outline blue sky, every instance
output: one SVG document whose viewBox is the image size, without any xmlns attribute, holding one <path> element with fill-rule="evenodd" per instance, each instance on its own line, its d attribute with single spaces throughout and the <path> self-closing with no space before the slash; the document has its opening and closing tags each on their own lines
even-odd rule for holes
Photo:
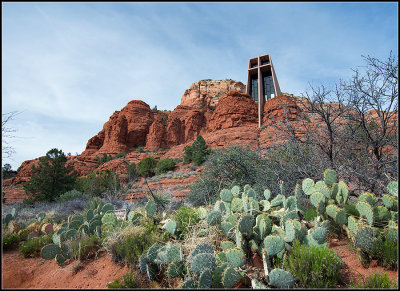
<svg viewBox="0 0 400 291">
<path fill-rule="evenodd" d="M 356 2 L 352 3 L 280 2 L 166 2 L 122 2 L 116 3 L 100 2 L 2 3 L 2 113 L 21 111 L 8 125 L 16 130 L 16 137 L 10 141 L 16 152 L 11 159 L 2 160 L 2 165 L 9 162 L 15 171 L 23 161 L 41 156 L 54 147 L 73 154 L 83 152 L 89 138 L 97 134 L 115 110 L 120 110 L 131 100 L 143 100 L 153 108 L 172 110 L 179 104 L 182 94 L 192 83 L 202 79 L 232 79 L 246 83 L 248 59 L 259 55 L 270 54 L 274 65 L 281 90 L 299 96 L 307 90 L 309 83 L 331 85 L 341 79 L 349 78 L 352 73 L 351 69 L 364 64 L 361 55 L 370 55 L 383 60 L 387 58 L 391 50 L 398 56 L 398 2 Z"/>
</svg>

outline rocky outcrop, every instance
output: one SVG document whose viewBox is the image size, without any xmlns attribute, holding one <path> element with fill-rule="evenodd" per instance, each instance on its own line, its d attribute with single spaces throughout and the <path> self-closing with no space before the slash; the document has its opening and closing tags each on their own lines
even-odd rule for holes
<svg viewBox="0 0 400 291">
<path fill-rule="evenodd" d="M 215 131 L 221 129 L 245 126 L 258 127 L 258 122 L 257 105 L 254 101 L 249 95 L 235 91 L 230 91 L 221 97 L 219 102 L 217 106 L 210 119 L 207 130 L 209 131 Z"/>
</svg>

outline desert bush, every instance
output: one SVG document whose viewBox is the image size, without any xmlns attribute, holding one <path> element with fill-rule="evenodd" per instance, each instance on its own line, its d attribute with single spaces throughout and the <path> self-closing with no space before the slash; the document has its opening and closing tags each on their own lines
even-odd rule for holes
<svg viewBox="0 0 400 291">
<path fill-rule="evenodd" d="M 105 239 L 103 244 L 105 248 L 111 255 L 113 260 L 117 262 L 129 264 L 134 266 L 137 262 L 141 254 L 149 248 L 152 244 L 156 242 L 157 238 L 157 229 L 142 224 L 141 226 L 130 226 L 123 229 L 119 232 L 112 233 Z"/>
<path fill-rule="evenodd" d="M 317 212 L 315 208 L 306 208 L 305 211 L 305 219 L 306 221 L 310 221 L 312 220 L 318 216 Z"/>
<path fill-rule="evenodd" d="M 128 164 L 127 168 L 127 172 L 129 180 L 130 181 L 135 181 L 138 176 L 139 175 L 137 171 L 136 165 L 135 163 L 132 163 Z"/>
<path fill-rule="evenodd" d="M 141 176 L 145 177 L 154 175 L 157 162 L 153 157 L 147 156 L 149 157 L 145 157 L 138 163 L 137 167 L 137 171 Z"/>
<path fill-rule="evenodd" d="M 109 289 L 113 289 L 132 288 L 138 288 L 139 286 L 139 285 L 136 279 L 132 273 L 128 272 L 127 273 L 123 275 L 123 282 L 122 282 L 117 278 L 111 283 L 107 284 L 107 288 Z"/>
<path fill-rule="evenodd" d="M 198 214 L 195 209 L 186 207 L 187 206 L 181 206 L 176 212 L 175 217 L 177 225 L 177 228 L 181 233 L 184 238 L 190 231 L 192 226 L 196 225 L 200 220 L 200 218 Z"/>
<path fill-rule="evenodd" d="M 78 179 L 78 183 L 79 185 L 78 189 L 94 197 L 100 197 L 107 192 L 117 192 L 120 188 L 119 178 L 119 174 L 109 169 L 102 171 L 93 171 L 88 174 L 85 178 Z"/>
<path fill-rule="evenodd" d="M 161 160 L 157 163 L 156 168 L 156 174 L 158 175 L 164 173 L 166 173 L 170 171 L 173 171 L 175 167 L 175 163 L 174 160 L 170 159 L 171 158 L 167 158 L 162 160 Z"/>
<path fill-rule="evenodd" d="M 100 237 L 99 237 L 95 234 L 88 235 L 84 234 L 81 234 L 78 238 L 71 240 L 70 243 L 72 251 L 72 257 L 76 260 L 83 260 L 87 259 L 98 251 L 102 246 L 102 242 Z"/>
<path fill-rule="evenodd" d="M 397 269 L 398 259 L 398 247 L 397 243 L 390 241 L 385 241 L 382 235 L 379 236 L 378 236 L 374 244 L 370 253 L 372 257 L 377 259 L 379 265 L 389 269 L 393 269 L 395 270 Z"/>
<path fill-rule="evenodd" d="M 5 234 L 2 238 L 2 242 L 3 250 L 7 250 L 16 248 L 21 240 L 20 236 L 19 235 L 15 233 L 10 233 L 12 234 Z"/>
<path fill-rule="evenodd" d="M 85 200 L 89 199 L 88 195 L 85 194 L 75 189 L 72 190 L 67 192 L 66 192 L 58 197 L 56 198 L 56 202 L 61 203 L 79 198 Z"/>
<path fill-rule="evenodd" d="M 115 159 L 122 158 L 126 156 L 126 153 L 125 152 L 121 152 L 116 155 L 115 156 L 113 159 Z"/>
<path fill-rule="evenodd" d="M 302 245 L 296 240 L 291 250 L 288 255 L 284 260 L 284 265 L 286 269 L 290 271 L 293 275 L 299 279 L 299 287 L 308 288 L 329 288 L 336 287 L 339 279 L 340 259 L 336 253 L 327 248 L 319 246 L 308 247 L 307 245 Z"/>
<path fill-rule="evenodd" d="M 40 255 L 41 248 L 48 244 L 53 243 L 52 238 L 53 233 L 49 233 L 51 234 L 40 236 L 42 237 L 35 237 L 26 241 L 19 245 L 19 250 L 25 258 L 32 257 L 36 257 Z"/>
<path fill-rule="evenodd" d="M 187 197 L 188 201 L 195 206 L 204 205 L 210 203 L 214 203 L 218 197 L 220 191 L 224 188 L 230 189 L 235 185 L 242 187 L 246 184 L 250 184 L 257 193 L 262 193 L 267 186 L 267 181 L 270 180 L 266 171 L 265 163 L 258 153 L 249 149 L 243 149 L 239 146 L 235 145 L 231 145 L 224 148 L 212 151 L 204 165 L 205 169 L 198 177 L 198 178 L 190 187 L 191 190 Z"/>
<path fill-rule="evenodd" d="M 359 280 L 353 280 L 351 284 L 350 283 L 350 288 L 357 289 L 387 289 L 385 288 L 397 289 L 398 283 L 395 281 L 391 281 L 388 276 L 387 273 L 377 273 L 379 274 L 374 274 L 369 276 L 364 280 L 365 279 Z"/>
</svg>

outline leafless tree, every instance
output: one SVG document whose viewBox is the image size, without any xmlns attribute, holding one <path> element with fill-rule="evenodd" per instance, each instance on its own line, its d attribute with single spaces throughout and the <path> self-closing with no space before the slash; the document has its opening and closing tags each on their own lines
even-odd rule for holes
<svg viewBox="0 0 400 291">
<path fill-rule="evenodd" d="M 15 151 L 14 147 L 10 145 L 11 141 L 10 140 L 15 138 L 17 137 L 13 134 L 16 132 L 16 129 L 9 126 L 8 126 L 10 122 L 11 121 L 21 112 L 15 111 L 10 111 L 12 112 L 4 113 L 2 115 L 2 160 L 10 158 L 15 152 Z"/>
<path fill-rule="evenodd" d="M 350 80 L 346 82 L 342 81 L 340 85 L 341 89 L 348 101 L 348 105 L 354 110 L 348 112 L 348 135 L 352 139 L 353 149 L 357 149 L 357 152 L 353 151 L 352 154 L 356 161 L 365 163 L 363 168 L 356 168 L 350 165 L 349 169 L 353 175 L 362 180 L 373 191 L 378 188 L 382 189 L 388 181 L 388 179 L 397 179 L 398 173 L 398 145 L 397 141 L 398 135 L 398 60 L 391 53 L 385 62 L 369 56 L 362 56 L 366 62 L 365 66 L 353 70 L 354 74 Z M 393 176 L 389 178 L 388 175 Z"/>
</svg>

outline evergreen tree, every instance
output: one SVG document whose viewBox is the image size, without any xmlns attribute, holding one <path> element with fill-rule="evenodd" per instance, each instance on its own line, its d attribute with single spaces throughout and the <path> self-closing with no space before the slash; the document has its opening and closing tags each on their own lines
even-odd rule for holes
<svg viewBox="0 0 400 291">
<path fill-rule="evenodd" d="M 67 158 L 61 150 L 54 148 L 47 152 L 46 156 L 39 158 L 39 162 L 38 167 L 32 166 L 32 173 L 30 183 L 24 186 L 25 192 L 31 197 L 31 201 L 53 201 L 62 194 L 73 189 L 76 181 L 76 173 L 71 173 L 74 169 L 70 166 L 66 166 Z"/>
<path fill-rule="evenodd" d="M 206 159 L 207 155 L 209 154 L 209 150 L 206 148 L 208 148 L 204 139 L 201 135 L 198 135 L 196 139 L 192 144 L 192 146 L 187 146 L 184 150 L 184 164 L 193 162 L 196 166 L 197 166 L 201 165 Z"/>
</svg>

